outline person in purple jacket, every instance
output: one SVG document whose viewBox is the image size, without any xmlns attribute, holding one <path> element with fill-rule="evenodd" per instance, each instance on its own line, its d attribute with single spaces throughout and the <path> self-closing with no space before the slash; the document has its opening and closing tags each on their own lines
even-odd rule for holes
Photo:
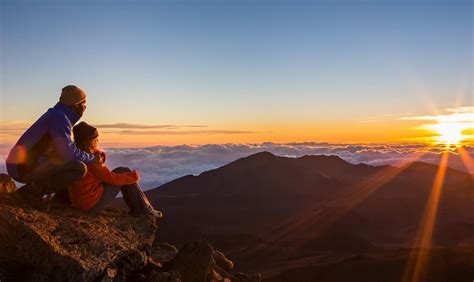
<svg viewBox="0 0 474 282">
<path fill-rule="evenodd" d="M 8 173 L 15 181 L 26 184 L 14 193 L 22 200 L 36 208 L 43 208 L 43 195 L 55 193 L 55 198 L 63 202 L 67 202 L 67 187 L 73 182 L 83 177 L 86 173 L 87 168 L 85 163 L 101 162 L 101 156 L 87 153 L 77 148 L 71 137 L 72 127 L 82 116 L 86 108 L 86 92 L 74 85 L 68 85 L 62 89 L 59 102 L 45 113 L 32 125 L 27 129 L 10 152 L 7 158 L 6 163 Z"/>
</svg>

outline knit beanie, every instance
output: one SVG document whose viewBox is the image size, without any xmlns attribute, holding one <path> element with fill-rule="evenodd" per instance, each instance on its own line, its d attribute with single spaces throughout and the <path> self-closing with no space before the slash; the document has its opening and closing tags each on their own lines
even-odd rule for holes
<svg viewBox="0 0 474 282">
<path fill-rule="evenodd" d="M 68 106 L 70 106 L 78 104 L 86 100 L 86 95 L 85 91 L 74 85 L 68 85 L 62 89 L 62 92 L 60 98 L 60 102 Z"/>
<path fill-rule="evenodd" d="M 80 123 L 73 127 L 73 133 L 75 142 L 79 144 L 82 143 L 86 143 L 84 142 L 89 141 L 99 136 L 97 128 L 94 127 L 90 125 L 85 122 L 80 122 Z"/>
</svg>

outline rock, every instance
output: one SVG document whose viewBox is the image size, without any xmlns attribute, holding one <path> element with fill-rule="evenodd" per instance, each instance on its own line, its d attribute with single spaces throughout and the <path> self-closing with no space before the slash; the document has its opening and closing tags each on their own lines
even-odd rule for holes
<svg viewBox="0 0 474 282">
<path fill-rule="evenodd" d="M 175 257 L 163 266 L 163 271 L 170 273 L 178 273 L 182 281 L 199 282 L 228 282 L 232 281 L 251 282 L 260 282 L 261 278 L 260 274 L 254 275 L 250 275 L 239 273 L 235 275 L 229 273 L 234 267 L 233 262 L 226 258 L 222 252 L 216 250 L 208 243 L 201 241 L 196 241 L 185 244 Z"/>
<path fill-rule="evenodd" d="M 217 250 L 214 250 L 213 257 L 217 265 L 221 268 L 227 272 L 233 271 L 232 270 L 234 266 L 233 262 L 227 258 L 225 256 L 223 253 Z"/>
<path fill-rule="evenodd" d="M 146 250 L 150 248 L 154 240 L 157 227 L 154 219 L 147 217 L 135 218 L 128 216 L 124 211 L 107 210 L 97 215 L 86 213 L 66 207 L 53 209 L 43 212 L 17 203 L 12 194 L 0 194 L 0 266 L 5 277 L 2 281 L 15 280 L 58 281 L 87 281 L 96 280 L 109 281 L 116 280 L 122 273 L 134 270 L 145 266 L 147 262 Z"/>
<path fill-rule="evenodd" d="M 215 262 L 213 256 L 213 247 L 209 244 L 202 241 L 196 241 L 185 244 L 176 256 L 165 266 L 166 272 L 176 272 L 180 274 L 182 280 L 188 282 L 204 282 L 208 281 L 208 275 L 213 273 Z"/>
<path fill-rule="evenodd" d="M 234 275 L 235 277 L 234 282 L 260 282 L 262 278 L 261 275 L 262 274 L 250 274 L 252 275 L 242 273 L 238 273 Z"/>
<path fill-rule="evenodd" d="M 118 276 L 119 278 L 119 273 L 118 269 L 112 268 L 107 268 L 103 276 L 100 280 L 102 282 L 113 282 L 115 279 L 116 281 Z"/>
<path fill-rule="evenodd" d="M 89 214 L 64 206 L 51 206 L 49 210 L 40 211 L 17 202 L 14 194 L 0 193 L 0 281 L 36 281 L 40 282 L 69 281 L 87 281 L 116 282 L 138 281 L 171 282 L 228 282 L 232 281 L 251 282 L 260 282 L 260 276 L 242 274 L 232 275 L 233 263 L 223 253 L 216 250 L 209 244 L 202 241 L 197 241 L 186 244 L 178 251 L 173 245 L 154 243 L 157 226 L 154 218 L 146 217 L 135 218 L 130 216 L 123 210 L 109 208 L 98 214 Z"/>
<path fill-rule="evenodd" d="M 2 173 L 0 173 L 0 193 L 12 193 L 16 191 L 16 185 L 9 175 Z"/>
<path fill-rule="evenodd" d="M 145 268 L 148 263 L 148 257 L 145 251 L 141 251 L 133 249 L 131 250 L 127 250 L 119 253 L 116 258 L 113 262 L 114 267 L 124 273 L 128 273 Z"/>
<path fill-rule="evenodd" d="M 223 269 L 217 265 L 215 266 L 213 275 L 219 282 L 219 278 L 222 279 L 224 277 L 230 277 L 234 278 L 234 276 L 227 272 Z"/>
<path fill-rule="evenodd" d="M 154 243 L 153 246 L 150 251 L 150 255 L 153 259 L 158 261 L 162 264 L 167 262 L 174 258 L 178 252 L 177 248 L 175 246 L 165 243 Z"/>
<path fill-rule="evenodd" d="M 179 274 L 175 273 L 163 272 L 153 272 L 145 277 L 142 281 L 145 282 L 182 282 L 181 278 L 180 278 Z"/>
</svg>

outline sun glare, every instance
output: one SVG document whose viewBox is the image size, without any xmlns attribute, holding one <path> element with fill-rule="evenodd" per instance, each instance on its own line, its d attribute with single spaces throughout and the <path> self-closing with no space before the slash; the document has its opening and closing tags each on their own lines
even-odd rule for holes
<svg viewBox="0 0 474 282">
<path fill-rule="evenodd" d="M 471 143 L 474 139 L 474 107 L 461 107 L 463 108 L 452 109 L 448 109 L 449 114 L 441 115 L 423 116 L 403 118 L 403 119 L 426 121 L 428 122 L 415 128 L 427 131 L 430 135 L 429 140 L 435 145 L 440 145 L 449 149 L 457 148 L 467 143 Z"/>
<path fill-rule="evenodd" d="M 432 130 L 439 135 L 435 137 L 436 143 L 443 145 L 456 146 L 460 145 L 460 142 L 468 136 L 463 135 L 462 132 L 466 127 L 466 125 L 461 123 L 440 123 L 432 126 Z"/>
</svg>

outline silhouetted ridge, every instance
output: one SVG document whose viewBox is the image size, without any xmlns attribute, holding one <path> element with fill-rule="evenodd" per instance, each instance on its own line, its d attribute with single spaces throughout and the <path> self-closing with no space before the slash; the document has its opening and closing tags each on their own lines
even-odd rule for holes
<svg viewBox="0 0 474 282">
<path fill-rule="evenodd" d="M 277 157 L 274 154 L 268 151 L 263 151 L 251 155 L 243 159 L 271 159 Z"/>
<path fill-rule="evenodd" d="M 277 158 L 281 158 L 276 156 L 270 152 L 266 151 L 262 151 L 264 152 L 259 152 L 239 159 L 221 167 L 223 169 L 230 167 L 241 166 L 254 166 L 263 165 L 276 160 Z M 204 172 L 203 174 L 204 174 L 208 172 Z"/>
<path fill-rule="evenodd" d="M 363 178 L 387 167 L 374 167 L 364 164 L 356 165 L 349 163 L 337 156 L 331 155 L 307 155 L 297 158 L 276 156 L 268 151 L 263 151 L 237 160 L 218 168 L 204 172 L 197 176 L 187 175 L 160 186 L 157 191 L 150 191 L 151 194 L 185 194 L 190 196 L 211 193 L 218 195 L 222 193 L 245 196 L 273 197 L 275 193 L 291 195 L 302 193 L 309 193 L 314 194 L 318 187 L 323 187 L 327 190 L 331 187 L 338 186 L 337 182 L 352 179 Z"/>
<path fill-rule="evenodd" d="M 303 156 L 302 156 L 298 159 L 316 159 L 324 161 L 341 162 L 342 162 L 346 163 L 347 162 L 338 156 L 334 155 L 305 155 Z"/>
<path fill-rule="evenodd" d="M 427 182 L 432 182 L 440 169 L 439 165 L 417 161 L 408 163 L 400 168 L 401 172 L 401 176 L 406 177 L 416 177 L 420 180 L 423 180 Z M 456 169 L 448 167 L 445 167 L 445 173 L 444 182 L 454 183 L 459 182 L 463 183 L 472 179 L 472 175 L 466 173 Z"/>
<path fill-rule="evenodd" d="M 160 240 L 180 243 L 195 237 L 204 237 L 227 252 L 248 270 L 268 271 L 266 275 L 283 278 L 278 281 L 317 281 L 311 274 L 324 269 L 323 265 L 335 265 L 334 273 L 338 271 L 342 259 L 358 253 L 367 254 L 376 261 L 381 258 L 385 261 L 384 253 L 397 255 L 402 253 L 404 258 L 395 260 L 400 268 L 396 273 L 403 272 L 409 250 L 399 249 L 411 246 L 426 210 L 427 200 L 431 197 L 437 173 L 442 170 L 437 165 L 415 162 L 400 168 L 389 166 L 372 166 L 365 164 L 352 164 L 337 156 L 317 155 L 308 155 L 297 158 L 275 156 L 268 152 L 260 152 L 195 176 L 185 176 L 147 192 L 149 198 L 161 208 L 166 216 L 160 226 Z M 435 227 L 433 231 L 433 245 L 447 248 L 457 248 L 461 246 L 474 246 L 474 218 L 471 211 L 474 203 L 473 175 L 447 168 L 444 175 Z M 367 271 L 377 265 L 357 255 L 354 260 L 344 260 L 350 270 L 361 261 L 367 263 Z M 472 250 L 465 249 L 465 254 L 472 254 Z M 305 279 L 292 279 L 301 276 Z"/>
<path fill-rule="evenodd" d="M 414 170 L 428 170 L 435 171 L 440 167 L 437 165 L 424 162 L 416 161 L 415 162 L 411 162 L 406 164 L 403 166 L 402 167 L 403 169 Z"/>
</svg>

